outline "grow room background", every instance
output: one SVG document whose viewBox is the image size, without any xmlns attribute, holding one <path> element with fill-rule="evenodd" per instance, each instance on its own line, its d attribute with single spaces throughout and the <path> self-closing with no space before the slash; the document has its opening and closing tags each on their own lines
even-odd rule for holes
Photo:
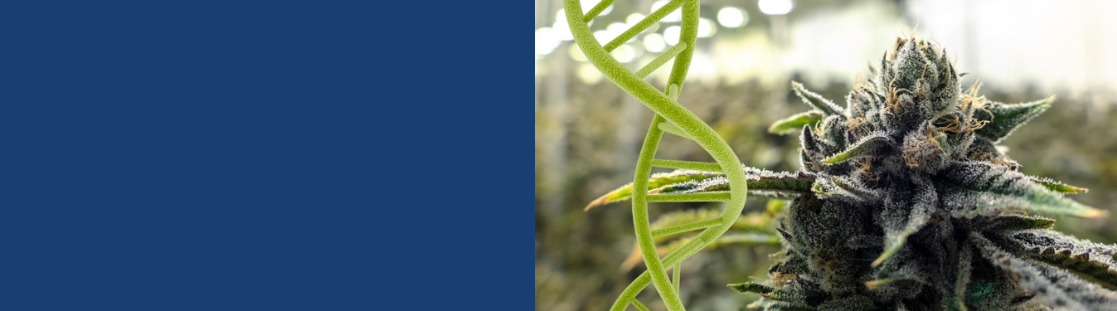
<svg viewBox="0 0 1117 311">
<path fill-rule="evenodd" d="M 936 41 L 957 58 L 958 69 L 970 73 L 963 81 L 963 89 L 981 81 L 981 93 L 993 101 L 1018 102 L 1058 96 L 1052 108 L 1004 141 L 1026 174 L 1049 177 L 1091 189 L 1074 200 L 1117 214 L 1117 121 L 1117 42 L 1117 2 L 1097 0 L 1056 1 L 746 0 L 702 0 L 698 43 L 680 102 L 712 126 L 749 166 L 777 170 L 798 170 L 797 135 L 777 136 L 765 131 L 771 122 L 807 108 L 788 90 L 792 79 L 842 104 L 856 75 L 868 75 L 868 65 L 879 59 L 895 39 L 918 25 L 918 34 Z M 628 283 L 645 269 L 641 264 L 627 270 L 620 267 L 633 247 L 632 219 L 627 202 L 582 211 L 590 200 L 631 181 L 638 150 L 653 112 L 604 78 L 580 53 L 567 30 L 560 0 L 535 0 L 535 281 L 537 310 L 594 310 L 607 308 Z M 684 263 L 680 296 L 695 310 L 734 310 L 757 297 L 728 290 L 724 284 L 767 278 L 768 256 L 780 246 L 728 246 L 703 251 Z M 679 17 L 669 16 L 611 53 L 618 60 L 635 70 L 678 41 Z M 590 25 L 600 42 L 605 42 L 668 1 L 619 0 Z M 1116 215 L 1101 219 L 1057 218 L 1056 229 L 1094 242 L 1117 243 Z M 658 158 L 695 161 L 712 161 L 693 141 L 667 135 L 661 145 Z M 657 203 L 650 210 L 652 220 L 665 212 L 719 206 L 725 203 Z M 669 70 L 664 67 L 648 76 L 653 85 L 663 85 Z M 748 199 L 746 212 L 764 209 L 765 198 Z M 592 8 L 596 0 L 583 0 L 582 8 Z"/>
</svg>

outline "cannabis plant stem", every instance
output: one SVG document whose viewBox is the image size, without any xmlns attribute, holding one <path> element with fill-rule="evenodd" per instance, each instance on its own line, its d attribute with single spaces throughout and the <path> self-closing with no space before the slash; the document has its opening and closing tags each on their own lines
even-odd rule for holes
<svg viewBox="0 0 1117 311">
<path fill-rule="evenodd" d="M 672 283 L 667 278 L 665 266 L 674 266 L 714 241 L 732 225 L 744 207 L 747 191 L 746 175 L 738 159 L 727 143 L 700 119 L 677 103 L 674 97 L 681 91 L 693 53 L 697 33 L 699 14 L 699 2 L 695 0 L 676 0 L 669 3 L 604 47 L 593 36 L 583 16 L 579 0 L 563 0 L 568 23 L 579 47 L 590 61 L 609 79 L 657 113 L 651 125 L 639 157 L 633 186 L 633 216 L 638 245 L 648 270 L 630 286 L 614 304 L 612 310 L 623 310 L 633 299 L 638 291 L 651 282 L 660 294 L 669 310 L 676 311 L 685 310 Z M 648 180 L 653 159 L 663 132 L 657 125 L 669 120 L 711 154 L 730 183 L 729 202 L 719 217 L 721 223 L 710 227 L 661 260 L 656 251 L 648 217 Z M 644 81 L 610 56 L 608 50 L 625 41 L 619 39 L 637 34 L 645 27 L 674 10 L 673 6 L 681 6 L 683 18 L 680 40 L 686 46 L 676 57 L 667 84 L 673 96 L 667 96 Z"/>
</svg>

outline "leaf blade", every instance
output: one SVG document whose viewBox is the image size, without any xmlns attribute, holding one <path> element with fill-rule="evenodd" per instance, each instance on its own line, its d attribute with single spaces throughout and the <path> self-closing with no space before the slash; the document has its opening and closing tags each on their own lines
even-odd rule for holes
<svg viewBox="0 0 1117 311">
<path fill-rule="evenodd" d="M 792 88 L 797 95 L 807 104 L 820 110 L 825 115 L 838 115 L 843 114 L 844 110 L 838 105 L 816 93 L 809 91 L 800 83 L 792 81 Z"/>
<path fill-rule="evenodd" d="M 804 126 L 815 126 L 822 121 L 824 115 L 820 112 L 816 110 L 811 110 L 782 119 L 775 122 L 768 128 L 768 133 L 783 135 L 799 131 Z"/>
<path fill-rule="evenodd" d="M 1032 181 L 1043 185 L 1049 189 L 1056 192 L 1072 194 L 1081 193 L 1085 193 L 1089 191 L 1087 188 L 1078 187 L 1070 185 L 1045 177 L 1029 176 Z"/>
<path fill-rule="evenodd" d="M 1014 207 L 1037 212 L 1066 215 L 1088 218 L 1100 217 L 1105 215 L 1104 211 L 1090 207 L 1069 199 L 1041 184 L 1034 182 L 1026 175 L 1012 170 L 1007 166 L 980 161 L 963 161 L 946 168 L 939 176 L 944 183 L 939 184 L 945 189 L 940 193 L 940 201 L 956 216 L 970 218 L 976 215 L 989 215 L 1009 207 Z"/>
<path fill-rule="evenodd" d="M 1007 104 L 995 102 L 990 102 L 983 109 L 975 110 L 973 117 L 979 121 L 989 121 L 986 125 L 975 131 L 976 134 L 989 140 L 994 143 L 1000 142 L 1018 128 L 1030 120 L 1047 110 L 1055 99 L 1055 95 L 1048 98 L 1031 102 L 1014 104 Z"/>
<path fill-rule="evenodd" d="M 1021 230 L 1006 235 L 1006 238 L 1022 246 L 1028 254 L 1047 263 L 1066 269 L 1077 271 L 1113 285 L 1117 286 L 1117 257 L 1117 245 L 1107 245 L 1079 239 L 1056 231 L 1043 229 Z"/>
<path fill-rule="evenodd" d="M 871 134 L 863 138 L 845 150 L 821 161 L 826 164 L 836 164 L 863 157 L 871 156 L 881 150 L 887 148 L 892 145 L 892 140 L 885 132 L 879 131 Z"/>
<path fill-rule="evenodd" d="M 1086 281 L 1065 271 L 1035 260 L 1017 257 L 1003 250 L 981 234 L 976 232 L 971 234 L 970 241 L 981 251 L 981 255 L 999 268 L 1012 272 L 1020 276 L 1020 286 L 1027 291 L 1036 293 L 1036 297 L 1051 304 L 1077 310 L 1094 310 L 1113 309 L 1117 304 L 1117 293 L 1106 290 L 1095 284 Z"/>
<path fill-rule="evenodd" d="M 720 173 L 686 170 L 676 170 L 675 172 L 654 174 L 649 178 L 648 189 L 654 189 L 671 184 L 680 183 L 690 181 L 700 181 L 725 175 Z M 631 193 L 633 184 L 629 183 L 602 196 L 592 201 L 586 206 L 584 210 L 588 210 L 596 206 L 623 201 L 631 197 Z"/>
</svg>

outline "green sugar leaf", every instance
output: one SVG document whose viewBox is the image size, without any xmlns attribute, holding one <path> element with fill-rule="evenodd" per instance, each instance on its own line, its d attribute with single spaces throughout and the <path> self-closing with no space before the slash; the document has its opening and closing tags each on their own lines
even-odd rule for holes
<svg viewBox="0 0 1117 311">
<path fill-rule="evenodd" d="M 1067 215 L 1089 218 L 1104 216 L 1104 211 L 1089 207 L 1069 199 L 1041 184 L 1034 182 L 1028 176 L 1012 170 L 1007 166 L 978 161 L 964 161 L 947 168 L 938 176 L 946 189 L 940 196 L 943 205 L 952 211 L 955 215 L 968 218 L 978 215 L 990 215 L 998 211 L 1013 207 L 1043 213 Z"/>
<path fill-rule="evenodd" d="M 838 115 L 844 112 L 843 108 L 835 104 L 831 101 L 814 92 L 807 90 L 802 84 L 792 81 L 792 88 L 797 95 L 807 104 L 820 110 L 824 114 L 828 116 L 831 115 Z"/>
<path fill-rule="evenodd" d="M 990 102 L 982 109 L 975 110 L 973 117 L 979 121 L 990 121 L 975 132 L 978 136 L 985 138 L 994 143 L 999 142 L 1011 134 L 1014 130 L 1045 111 L 1050 107 L 1055 98 L 1054 96 L 1045 99 L 1026 103 L 1012 104 L 1006 104 L 994 102 Z"/>
<path fill-rule="evenodd" d="M 816 126 L 823 119 L 824 115 L 820 112 L 815 110 L 805 112 L 774 122 L 768 129 L 768 133 L 778 134 L 782 135 L 796 132 L 805 126 Z"/>
<path fill-rule="evenodd" d="M 890 148 L 893 144 L 892 139 L 884 132 L 875 132 L 861 139 L 845 150 L 821 161 L 828 164 L 836 164 L 864 157 L 870 157 L 884 149 Z"/>
</svg>

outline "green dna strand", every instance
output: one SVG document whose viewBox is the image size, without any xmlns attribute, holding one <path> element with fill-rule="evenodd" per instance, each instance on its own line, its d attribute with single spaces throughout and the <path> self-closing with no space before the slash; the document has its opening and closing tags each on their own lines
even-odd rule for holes
<svg viewBox="0 0 1117 311">
<path fill-rule="evenodd" d="M 738 158 L 730 147 L 713 129 L 691 112 L 677 102 L 692 58 L 699 25 L 699 0 L 674 0 L 663 6 L 604 45 L 597 41 L 587 24 L 616 0 L 604 0 L 584 14 L 579 0 L 563 0 L 566 17 L 575 41 L 586 57 L 603 75 L 656 113 L 650 126 L 638 157 L 632 190 L 632 205 L 634 226 L 639 250 L 648 269 L 629 285 L 614 303 L 611 310 L 622 311 L 631 303 L 641 310 L 648 310 L 634 297 L 651 282 L 670 311 L 685 310 L 678 295 L 680 263 L 707 246 L 728 230 L 742 212 L 747 194 L 746 174 Z M 664 52 L 640 70 L 632 72 L 611 56 L 610 52 L 676 10 L 682 10 L 681 34 L 677 44 Z M 653 167 L 692 169 L 724 173 L 729 181 L 730 191 L 695 194 L 648 194 L 648 181 Z M 648 215 L 648 202 L 707 202 L 728 201 L 726 207 L 717 218 L 674 226 L 652 231 Z M 705 163 L 654 159 L 655 155 L 664 132 L 694 140 L 715 159 L 716 163 Z M 661 259 L 657 253 L 653 237 L 700 229 L 704 231 Z M 672 59 L 674 59 L 664 93 L 642 79 Z M 672 267 L 674 284 L 666 273 L 667 267 Z"/>
</svg>

